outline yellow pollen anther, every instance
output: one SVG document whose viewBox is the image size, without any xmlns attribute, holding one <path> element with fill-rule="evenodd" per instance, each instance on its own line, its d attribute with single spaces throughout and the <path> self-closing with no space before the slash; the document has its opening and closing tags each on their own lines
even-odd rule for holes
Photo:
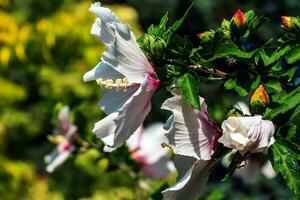
<svg viewBox="0 0 300 200">
<path fill-rule="evenodd" d="M 107 89 L 111 89 L 115 88 L 118 92 L 120 89 L 124 89 L 122 90 L 127 91 L 127 88 L 133 85 L 128 82 L 127 78 L 120 79 L 116 79 L 115 81 L 111 79 L 104 80 L 101 78 L 102 79 L 97 79 L 96 81 L 98 85 L 106 88 Z"/>
</svg>

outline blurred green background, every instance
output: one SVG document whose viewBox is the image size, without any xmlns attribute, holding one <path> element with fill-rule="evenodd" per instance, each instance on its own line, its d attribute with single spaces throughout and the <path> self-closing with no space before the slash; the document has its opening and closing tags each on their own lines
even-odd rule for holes
<svg viewBox="0 0 300 200">
<path fill-rule="evenodd" d="M 55 120 L 54 109 L 57 103 L 68 104 L 72 110 L 74 123 L 78 126 L 81 137 L 90 142 L 94 143 L 100 149 L 101 145 L 94 137 L 91 131 L 94 123 L 104 116 L 97 104 L 100 94 L 100 88 L 94 83 L 83 83 L 82 78 L 83 74 L 96 65 L 100 58 L 104 47 L 99 41 L 90 35 L 90 29 L 95 17 L 87 11 L 92 1 L 82 0 L 0 0 L 0 199 L 7 200 L 31 199 L 35 200 L 85 199 L 147 199 L 151 196 L 160 198 L 155 193 L 166 182 L 173 183 L 175 175 L 156 182 L 149 181 L 152 189 L 147 191 L 139 187 L 137 180 L 128 174 L 125 169 L 120 169 L 108 161 L 108 155 L 94 149 L 80 149 L 61 167 L 53 174 L 46 174 L 43 156 L 51 151 L 55 146 L 48 141 L 47 137 L 55 127 Z M 190 36 L 197 45 L 196 33 L 215 27 L 224 18 L 230 18 L 236 9 L 240 8 L 244 10 L 253 9 L 258 13 L 268 16 L 272 20 L 261 32 L 261 40 L 272 37 L 276 37 L 281 31 L 279 24 L 281 15 L 299 15 L 300 5 L 300 0 L 254 0 L 250 1 L 242 0 L 199 0 L 179 32 Z M 141 35 L 151 23 L 157 23 L 162 15 L 168 10 L 171 20 L 181 17 L 192 1 L 184 0 L 119 0 L 109 1 L 101 1 L 114 11 L 124 23 L 129 23 L 137 36 Z M 206 199 L 284 199 L 295 198 L 278 177 L 275 181 L 262 180 L 260 185 L 254 185 L 240 184 L 240 180 L 217 184 L 211 183 L 207 192 Z M 161 93 L 154 98 L 153 110 L 146 122 L 166 119 L 159 111 Z M 128 154 L 126 149 L 122 148 L 111 156 L 125 159 Z"/>
</svg>

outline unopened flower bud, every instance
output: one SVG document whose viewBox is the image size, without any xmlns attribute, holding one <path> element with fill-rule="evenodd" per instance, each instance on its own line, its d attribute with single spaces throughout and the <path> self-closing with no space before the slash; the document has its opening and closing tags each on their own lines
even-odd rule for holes
<svg viewBox="0 0 300 200">
<path fill-rule="evenodd" d="M 259 85 L 259 86 L 255 91 L 250 99 L 250 108 L 254 115 L 255 114 L 261 114 L 265 109 L 268 106 L 269 102 L 269 97 L 263 85 Z"/>
<path fill-rule="evenodd" d="M 286 30 L 291 31 L 295 31 L 299 32 L 300 30 L 300 19 L 296 17 L 287 16 L 283 16 L 281 17 L 282 23 L 282 25 Z"/>
<path fill-rule="evenodd" d="M 240 28 L 244 26 L 246 23 L 246 17 L 243 12 L 244 11 L 242 11 L 239 9 L 238 9 L 233 16 L 231 20 L 231 24 L 232 22 L 236 27 Z"/>
<path fill-rule="evenodd" d="M 282 16 L 281 18 L 282 24 L 284 27 L 285 28 L 288 30 L 291 28 L 291 20 L 290 22 L 291 17 L 287 16 Z"/>
<path fill-rule="evenodd" d="M 213 40 L 214 34 L 214 32 L 212 31 L 204 31 L 206 32 L 198 33 L 197 35 L 201 41 L 202 42 L 207 42 Z"/>
<path fill-rule="evenodd" d="M 151 35 L 145 35 L 144 42 L 145 47 L 150 51 L 150 53 L 156 56 L 162 56 L 166 48 L 166 42 L 162 39 L 158 37 L 155 37 Z"/>
</svg>

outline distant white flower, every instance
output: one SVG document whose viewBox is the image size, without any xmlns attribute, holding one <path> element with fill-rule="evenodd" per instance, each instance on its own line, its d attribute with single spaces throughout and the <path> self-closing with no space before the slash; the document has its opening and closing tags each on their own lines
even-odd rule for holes
<svg viewBox="0 0 300 200">
<path fill-rule="evenodd" d="M 84 75 L 84 81 L 89 81 L 96 80 L 98 84 L 102 86 L 102 96 L 99 105 L 108 116 L 96 123 L 93 131 L 106 145 L 105 150 L 110 151 L 123 145 L 133 132 L 141 125 L 151 108 L 151 99 L 159 84 L 153 67 L 139 48 L 135 38 L 128 25 L 120 23 L 119 19 L 110 9 L 102 7 L 99 2 L 91 5 L 89 10 L 98 17 L 92 27 L 91 33 L 101 40 L 107 47 L 101 59 L 101 62 L 93 69 Z"/>
<path fill-rule="evenodd" d="M 46 171 L 50 173 L 54 172 L 54 170 L 65 162 L 68 158 L 74 149 L 74 146 L 69 143 L 65 141 L 61 141 L 53 151 L 44 157 L 45 163 L 47 164 L 46 169 Z"/>
<path fill-rule="evenodd" d="M 179 174 L 177 183 L 173 186 L 163 191 L 164 198 L 169 200 L 194 199 L 205 187 L 209 175 L 208 171 L 211 165 L 211 157 L 215 152 L 217 145 L 217 140 L 220 135 L 220 130 L 209 116 L 207 111 L 207 107 L 203 98 L 200 98 L 201 110 L 197 110 L 190 106 L 182 96 L 178 95 L 168 99 L 162 104 L 162 109 L 170 110 L 173 114 L 168 120 L 165 127 L 167 130 L 166 136 L 167 140 L 167 144 L 171 147 L 174 152 L 175 156 L 174 162 Z"/>
<path fill-rule="evenodd" d="M 223 134 L 219 141 L 219 142 L 224 144 L 224 146 L 235 149 L 243 153 L 248 151 L 252 153 L 261 152 L 265 152 L 269 146 L 271 146 L 275 141 L 273 136 L 275 128 L 272 122 L 268 120 L 263 120 L 261 115 L 255 115 L 257 116 L 243 117 L 229 117 L 227 120 L 223 121 L 222 126 Z"/>
<path fill-rule="evenodd" d="M 266 178 L 271 179 L 275 178 L 277 175 L 277 174 L 274 170 L 270 161 L 268 161 L 262 166 L 261 171 Z"/>
<path fill-rule="evenodd" d="M 126 143 L 130 150 L 133 158 L 140 164 L 141 168 L 141 172 L 147 177 L 153 179 L 161 178 L 167 175 L 171 172 L 175 170 L 174 164 L 170 159 L 169 152 L 168 148 L 164 148 L 160 145 L 165 142 L 163 124 L 161 123 L 155 123 L 143 130 L 143 127 L 138 128 L 136 132 L 132 135 Z"/>
<path fill-rule="evenodd" d="M 46 169 L 47 172 L 51 173 L 59 166 L 64 163 L 75 148 L 73 144 L 74 137 L 77 130 L 76 126 L 70 122 L 69 117 L 69 107 L 65 105 L 60 111 L 58 115 L 58 128 L 55 132 L 55 135 L 49 137 L 49 140 L 57 144 L 56 148 L 50 153 L 44 157 L 45 163 L 47 164 Z"/>
</svg>

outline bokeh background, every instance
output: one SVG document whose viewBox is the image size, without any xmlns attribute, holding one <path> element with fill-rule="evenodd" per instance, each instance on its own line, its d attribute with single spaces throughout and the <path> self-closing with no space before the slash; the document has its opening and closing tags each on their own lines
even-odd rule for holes
<svg viewBox="0 0 300 200">
<path fill-rule="evenodd" d="M 100 150 L 102 144 L 95 138 L 91 132 L 94 123 L 104 116 L 97 106 L 97 102 L 100 96 L 100 90 L 95 83 L 83 83 L 82 78 L 83 74 L 96 65 L 105 47 L 89 33 L 95 17 L 87 11 L 92 1 L 80 0 L 0 0 L 0 199 L 7 200 L 43 200 L 80 199 L 84 200 L 135 199 L 160 198 L 158 190 L 174 182 L 176 174 L 159 181 L 148 181 L 152 189 L 148 191 L 142 189 L 126 169 L 121 169 L 104 154 Z M 280 25 L 280 15 L 299 15 L 300 5 L 300 0 L 254 0 L 250 1 L 242 0 L 199 0 L 187 18 L 179 33 L 189 35 L 197 46 L 198 41 L 196 34 L 215 27 L 225 18 L 229 19 L 237 8 L 244 10 L 251 9 L 270 18 L 271 22 L 260 30 L 260 40 L 266 40 L 271 37 L 276 38 L 281 32 Z M 168 10 L 171 21 L 181 17 L 192 1 L 184 0 L 105 0 L 101 1 L 115 12 L 123 22 L 130 24 L 134 32 L 138 36 L 144 32 L 150 24 L 157 24 L 164 13 Z M 66 163 L 52 174 L 45 173 L 44 155 L 50 152 L 55 145 L 48 142 L 47 137 L 55 127 L 55 108 L 58 103 L 69 105 L 72 111 L 73 122 L 78 126 L 80 136 L 85 140 L 93 144 L 97 149 L 78 149 Z M 222 175 L 214 174 L 210 183 L 204 199 L 296 199 L 283 183 L 280 177 L 270 180 L 263 178 L 256 184 L 245 183 L 236 177 L 231 182 L 213 183 Z M 163 121 L 166 117 L 164 113 L 159 112 L 160 100 L 164 93 L 158 93 L 154 99 L 152 112 L 145 122 Z M 121 148 L 112 155 L 116 161 L 131 162 L 126 148 Z M 222 119 L 222 109 L 217 107 L 212 114 L 217 118 Z M 131 170 L 136 170 L 133 162 Z"/>
</svg>

